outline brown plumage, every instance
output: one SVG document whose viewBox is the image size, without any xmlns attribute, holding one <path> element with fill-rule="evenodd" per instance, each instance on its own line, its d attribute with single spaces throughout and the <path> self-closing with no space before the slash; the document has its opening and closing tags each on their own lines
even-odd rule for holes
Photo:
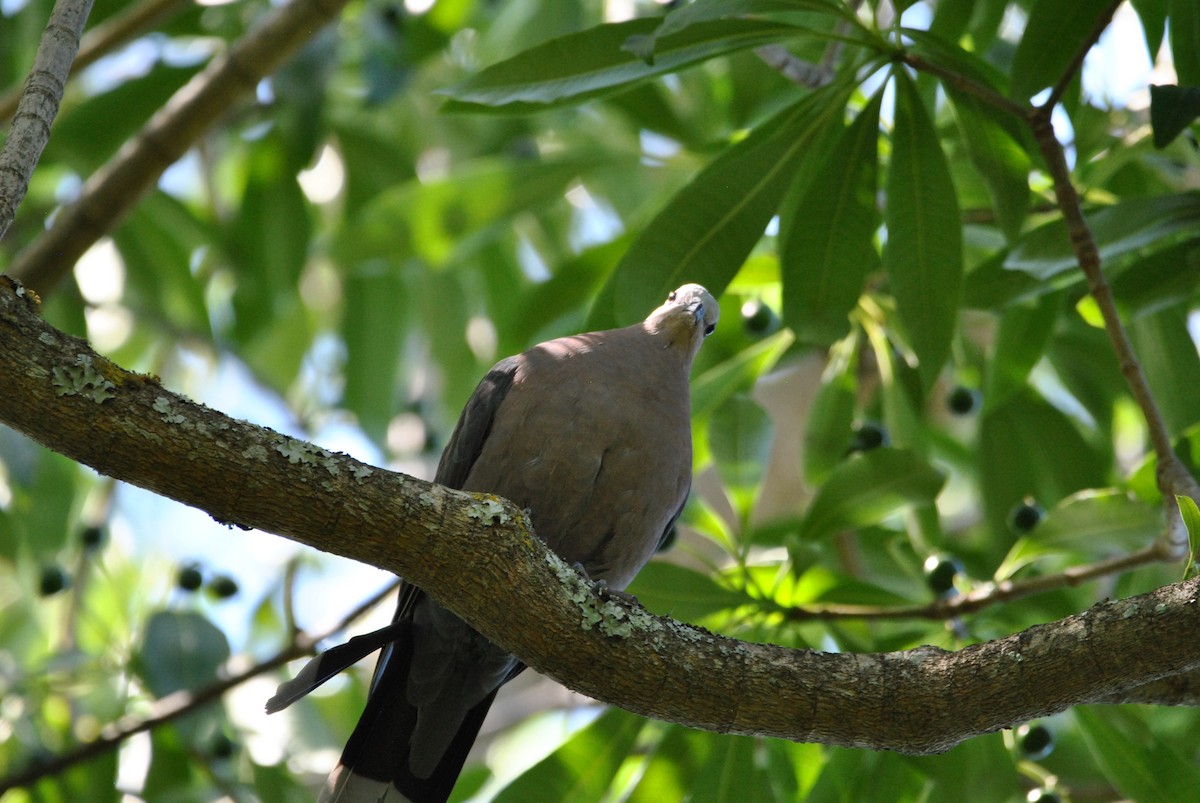
<svg viewBox="0 0 1200 803">
<path fill-rule="evenodd" d="M 693 284 L 679 288 L 641 324 L 552 340 L 498 363 L 483 379 L 465 408 L 439 464 L 435 481 L 451 487 L 498 494 L 529 510 L 536 533 L 564 560 L 582 565 L 591 578 L 622 590 L 657 549 L 683 507 L 691 481 L 689 375 L 693 359 L 720 316 L 716 301 L 704 288 Z M 321 798 L 327 801 L 383 800 L 442 803 L 449 795 L 497 689 L 525 667 L 515 658 L 492 644 L 410 584 L 402 589 L 394 624 L 334 658 L 317 659 L 268 704 L 271 711 L 283 707 L 368 650 L 387 642 L 375 673 L 367 706 Z"/>
</svg>

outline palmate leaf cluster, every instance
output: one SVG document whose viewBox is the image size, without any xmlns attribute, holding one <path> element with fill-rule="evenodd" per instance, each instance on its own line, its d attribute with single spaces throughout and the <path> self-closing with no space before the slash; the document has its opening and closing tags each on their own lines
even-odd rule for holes
<svg viewBox="0 0 1200 803">
<path fill-rule="evenodd" d="M 1140 0 L 1119 12 L 1123 25 L 1141 24 L 1149 58 L 1171 53 L 1178 82 L 1126 98 L 1086 93 L 1073 63 L 1109 2 L 1057 0 L 848 4 L 834 0 L 700 0 L 691 4 L 632 3 L 633 19 L 611 20 L 599 0 L 442 0 L 417 13 L 396 2 L 359 1 L 244 103 L 229 110 L 94 252 L 119 261 L 119 285 L 89 289 L 86 259 L 71 280 L 38 289 L 54 325 L 91 339 L 116 361 L 193 394 L 218 365 L 238 365 L 309 434 L 337 421 L 362 433 L 381 461 L 432 461 L 464 400 L 492 360 L 555 335 L 634 322 L 679 283 L 700 281 L 721 298 L 725 318 L 701 354 L 693 389 L 698 483 L 673 550 L 647 568 L 632 589 L 650 609 L 750 640 L 849 652 L 963 646 L 1179 579 L 1183 566 L 1160 565 L 991 607 L 958 619 L 819 618 L 804 613 L 850 605 L 868 612 L 934 603 L 924 568 L 931 557 L 951 560 L 954 594 L 1045 574 L 1145 547 L 1163 531 L 1153 454 L 1075 258 L 1042 156 L 1026 121 L 1012 110 L 1062 83 L 1057 125 L 1113 294 L 1178 452 L 1194 471 L 1200 396 L 1194 326 L 1200 268 L 1200 169 L 1193 122 L 1200 111 L 1200 14 L 1191 0 Z M 287 639 L 292 582 L 274 577 L 245 609 L 246 632 L 231 648 L 217 595 L 195 596 L 173 586 L 177 567 L 114 538 L 83 546 L 79 533 L 109 526 L 121 489 L 0 429 L 0 777 L 49 760 L 172 692 L 215 683 L 232 651 L 251 664 Z M 1197 787 L 1197 717 L 1187 709 L 1083 708 L 1048 721 L 1057 747 L 1033 761 L 1011 733 L 976 738 L 941 756 L 918 758 L 696 732 L 607 710 L 582 729 L 526 724 L 492 753 L 510 757 L 533 740 L 546 758 L 503 788 L 513 762 L 472 765 L 460 794 L 482 787 L 499 800 L 1017 800 L 1044 786 L 1069 799 L 1187 800 Z M 143 741 L 43 779 L 13 800 L 115 800 L 118 766 L 147 762 L 122 791 L 150 800 L 298 800 L 350 731 L 365 693 L 360 677 L 297 707 L 287 735 L 264 750 L 245 694 L 153 730 Z M 5 270 L 72 196 L 211 56 L 247 33 L 268 3 L 184 5 L 75 79 L 0 261 Z M 0 13 L 0 86 L 20 86 L 51 3 L 31 0 Z M 92 25 L 127 14 L 137 3 L 98 0 Z M 45 574 L 57 567 L 69 587 L 46 597 Z M 802 81 L 777 66 L 783 56 L 806 69 Z M 1046 514 L 1014 528 L 1021 506 Z M 342 588 L 326 607 L 351 610 Z M 422 438 L 396 438 L 416 421 Z"/>
</svg>

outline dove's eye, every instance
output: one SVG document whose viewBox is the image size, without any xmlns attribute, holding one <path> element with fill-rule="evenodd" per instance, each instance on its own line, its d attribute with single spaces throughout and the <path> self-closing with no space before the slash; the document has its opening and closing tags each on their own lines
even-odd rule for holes
<svg viewBox="0 0 1200 803">
<path fill-rule="evenodd" d="M 667 300 L 672 302 L 676 300 L 677 295 L 676 291 L 671 291 L 668 295 Z"/>
</svg>

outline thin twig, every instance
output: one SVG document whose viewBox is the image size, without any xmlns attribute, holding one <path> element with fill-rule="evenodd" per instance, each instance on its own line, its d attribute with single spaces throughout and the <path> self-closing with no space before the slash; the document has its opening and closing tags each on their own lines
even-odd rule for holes
<svg viewBox="0 0 1200 803">
<path fill-rule="evenodd" d="M 896 55 L 901 61 L 914 69 L 937 77 L 954 88 L 977 97 L 987 103 L 1020 119 L 1027 119 L 1029 108 L 1005 96 L 989 86 L 960 73 L 949 70 L 910 51 L 902 51 Z"/>
<path fill-rule="evenodd" d="M 920 605 L 889 607 L 857 605 L 800 606 L 787 609 L 784 616 L 793 621 L 824 621 L 844 619 L 884 620 L 907 619 L 922 619 L 942 621 L 976 612 L 992 605 L 1067 587 L 1072 587 L 1104 576 L 1123 573 L 1139 567 L 1164 560 L 1164 556 L 1157 543 L 1135 552 L 1083 565 L 1070 567 L 1059 573 L 1015 581 L 1008 580 L 987 585 L 969 593 Z"/>
<path fill-rule="evenodd" d="M 57 114 L 71 65 L 77 52 L 82 31 L 92 8 L 92 0 L 57 0 L 40 40 L 33 65 L 26 80 L 9 134 L 0 153 L 0 238 L 4 235 L 15 218 L 16 211 L 25 196 L 32 173 L 49 138 L 51 124 Z"/>
<path fill-rule="evenodd" d="M 180 691 L 159 699 L 150 714 L 142 717 L 126 716 L 105 727 L 98 739 L 0 780 L 0 795 L 12 789 L 28 786 L 45 777 L 59 774 L 71 767 L 115 750 L 128 738 L 176 720 L 219 699 L 230 690 L 253 678 L 273 670 L 293 660 L 313 654 L 318 643 L 343 630 L 367 612 L 393 595 L 400 582 L 395 580 L 342 617 L 338 623 L 319 635 L 311 635 L 301 632 L 294 633 L 288 644 L 271 657 L 242 671 L 195 691 Z"/>
<path fill-rule="evenodd" d="M 1053 109 L 1059 102 L 1070 84 L 1079 72 L 1088 53 L 1111 23 L 1113 16 L 1123 0 L 1114 0 L 1099 15 L 1088 37 L 1084 40 L 1051 90 L 1050 94 L 1041 108 L 1048 110 Z"/>
</svg>

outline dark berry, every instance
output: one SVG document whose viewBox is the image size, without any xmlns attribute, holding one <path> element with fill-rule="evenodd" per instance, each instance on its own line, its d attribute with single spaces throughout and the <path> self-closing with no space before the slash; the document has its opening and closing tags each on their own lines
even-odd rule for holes
<svg viewBox="0 0 1200 803">
<path fill-rule="evenodd" d="M 972 413 L 978 408 L 981 398 L 978 391 L 960 384 L 952 389 L 947 398 L 947 405 L 950 411 L 957 415 L 966 415 Z"/>
<path fill-rule="evenodd" d="M 754 337 L 761 337 L 772 333 L 778 329 L 780 323 L 776 314 L 769 305 L 758 299 L 751 299 L 743 303 L 741 309 L 742 322 L 747 333 Z"/>
<path fill-rule="evenodd" d="M 83 547 L 88 550 L 93 550 L 101 546 L 104 541 L 104 531 L 101 527 L 95 526 L 84 527 L 81 533 L 80 538 Z"/>
<path fill-rule="evenodd" d="M 209 591 L 219 599 L 227 599 L 236 595 L 239 591 L 239 587 L 236 581 L 232 578 L 226 575 L 218 575 L 211 580 L 209 584 Z"/>
<path fill-rule="evenodd" d="M 886 428 L 880 424 L 873 422 L 865 422 L 855 427 L 853 434 L 849 451 L 854 452 L 865 452 L 890 444 L 890 436 Z"/>
<path fill-rule="evenodd" d="M 180 567 L 177 576 L 177 584 L 180 589 L 189 592 L 194 592 L 200 589 L 203 583 L 203 578 L 201 570 L 198 564 L 191 563 Z"/>
<path fill-rule="evenodd" d="M 56 564 L 50 564 L 43 567 L 39 579 L 39 594 L 44 597 L 49 597 L 62 591 L 70 585 L 70 577 L 62 567 Z"/>
<path fill-rule="evenodd" d="M 220 759 L 227 759 L 232 756 L 236 744 L 226 735 L 222 733 L 218 733 L 212 739 L 209 745 L 210 754 L 215 758 Z"/>
<path fill-rule="evenodd" d="M 1044 517 L 1045 511 L 1037 501 L 1031 497 L 1026 497 L 1021 503 L 1014 507 L 1010 514 L 1010 524 L 1015 531 L 1022 534 L 1030 533 Z"/>
<path fill-rule="evenodd" d="M 1057 793 L 1045 788 L 1039 788 L 1031 790 L 1027 795 L 1026 800 L 1030 803 L 1060 803 L 1060 798 Z"/>
<path fill-rule="evenodd" d="M 925 562 L 924 566 L 926 583 L 935 594 L 942 596 L 953 590 L 956 577 L 965 570 L 962 564 L 956 557 L 941 555 L 931 555 Z"/>
<path fill-rule="evenodd" d="M 1017 745 L 1023 756 L 1032 761 L 1038 761 L 1045 758 L 1053 751 L 1055 744 L 1054 735 L 1048 727 L 1039 723 L 1021 725 L 1016 732 Z"/>
</svg>

